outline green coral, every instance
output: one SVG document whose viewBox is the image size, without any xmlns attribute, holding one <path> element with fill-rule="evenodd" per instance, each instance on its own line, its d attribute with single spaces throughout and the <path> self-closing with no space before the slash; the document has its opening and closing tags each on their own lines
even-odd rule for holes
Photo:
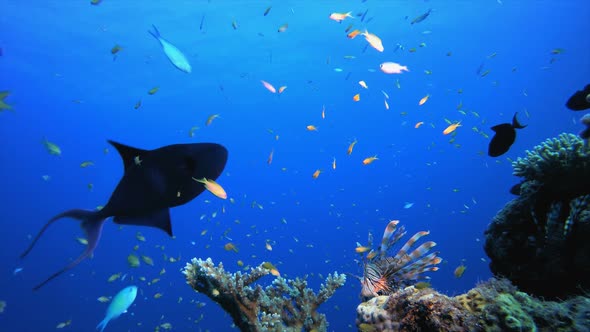
<svg viewBox="0 0 590 332">
<path fill-rule="evenodd" d="M 229 273 L 224 270 L 222 262 L 215 266 L 211 259 L 204 260 L 193 258 L 185 267 L 183 271 L 189 284 L 195 290 L 204 294 L 217 303 L 231 316 L 236 326 L 242 331 L 316 331 L 326 331 L 328 326 L 325 316 L 317 312 L 318 307 L 332 296 L 338 288 L 345 284 L 346 278 L 344 274 L 333 273 L 329 275 L 317 294 L 307 287 L 307 282 L 305 278 L 298 278 L 292 281 L 278 276 L 270 286 L 264 287 L 252 283 L 271 272 L 263 264 L 251 269 L 249 273 Z"/>
<path fill-rule="evenodd" d="M 571 173 L 578 174 L 590 173 L 590 151 L 583 140 L 577 136 L 572 134 L 562 133 L 556 138 L 548 139 L 539 145 L 535 146 L 533 151 L 526 150 L 526 157 L 522 158 L 520 157 L 512 163 L 514 175 L 525 178 L 527 180 L 545 180 L 558 175 Z"/>
</svg>

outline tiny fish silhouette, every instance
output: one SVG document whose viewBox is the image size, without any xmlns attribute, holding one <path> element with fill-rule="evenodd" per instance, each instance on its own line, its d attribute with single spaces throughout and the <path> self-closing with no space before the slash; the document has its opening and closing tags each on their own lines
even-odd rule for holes
<svg viewBox="0 0 590 332">
<path fill-rule="evenodd" d="M 79 220 L 89 242 L 83 253 L 75 260 L 62 269 L 53 274 L 33 289 L 36 290 L 61 274 L 74 267 L 91 255 L 99 242 L 104 221 L 111 216 L 116 224 L 145 226 L 159 228 L 172 236 L 169 208 L 185 204 L 201 194 L 206 188 L 191 178 L 204 178 L 215 180 L 220 176 L 225 166 L 228 155 L 227 149 L 221 145 L 213 143 L 178 144 L 165 146 L 154 150 L 138 149 L 109 140 L 108 142 L 116 148 L 124 162 L 124 174 L 107 203 L 101 210 L 90 210 L 74 209 L 63 212 L 55 216 L 46 223 L 20 258 L 25 258 L 48 227 L 57 220 L 67 217 Z"/>
<path fill-rule="evenodd" d="M 495 134 L 491 141 L 489 145 L 488 151 L 488 155 L 492 157 L 497 157 L 506 153 L 514 142 L 516 137 L 516 129 L 521 129 L 527 127 L 520 124 L 517 119 L 517 113 L 515 113 L 512 120 L 512 123 L 505 123 L 501 124 L 491 127 Z"/>
</svg>

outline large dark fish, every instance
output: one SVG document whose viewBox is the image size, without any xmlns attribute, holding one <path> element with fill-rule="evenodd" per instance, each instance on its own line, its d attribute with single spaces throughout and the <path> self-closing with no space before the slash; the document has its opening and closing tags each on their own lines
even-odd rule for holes
<svg viewBox="0 0 590 332">
<path fill-rule="evenodd" d="M 578 90 L 570 97 L 566 103 L 566 107 L 570 109 L 570 110 L 579 111 L 583 110 L 590 109 L 590 83 L 582 90 Z"/>
<path fill-rule="evenodd" d="M 118 151 L 124 163 L 124 174 L 107 203 L 101 210 L 89 210 L 75 209 L 66 211 L 55 216 L 47 222 L 21 257 L 25 257 L 32 249 L 46 229 L 54 222 L 65 217 L 73 218 L 81 221 L 81 226 L 86 234 L 88 243 L 86 249 L 78 258 L 62 269 L 52 275 L 34 288 L 36 290 L 64 272 L 74 267 L 93 253 L 99 241 L 104 221 L 111 216 L 116 224 L 149 226 L 160 229 L 172 236 L 169 208 L 185 204 L 193 199 L 205 190 L 204 184 L 192 180 L 205 178 L 214 180 L 220 176 L 226 164 L 228 152 L 222 145 L 211 143 L 178 144 L 165 146 L 154 150 L 144 150 L 109 141 Z"/>
<path fill-rule="evenodd" d="M 488 155 L 492 157 L 497 157 L 507 152 L 512 144 L 514 143 L 516 136 L 516 129 L 521 129 L 527 127 L 520 124 L 517 119 L 517 113 L 515 113 L 512 120 L 512 123 L 505 123 L 501 124 L 491 127 L 495 134 L 491 141 L 489 145 L 488 151 Z"/>
</svg>

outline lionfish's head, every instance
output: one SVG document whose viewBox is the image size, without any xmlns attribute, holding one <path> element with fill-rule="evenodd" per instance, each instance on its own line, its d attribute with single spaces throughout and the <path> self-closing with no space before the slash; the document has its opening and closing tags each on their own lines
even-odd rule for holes
<svg viewBox="0 0 590 332">
<path fill-rule="evenodd" d="M 389 285 L 390 283 L 386 275 L 384 275 L 378 265 L 370 262 L 365 262 L 363 278 L 360 278 L 361 286 L 361 296 L 363 299 L 367 299 L 382 295 L 388 295 L 393 291 Z"/>
</svg>

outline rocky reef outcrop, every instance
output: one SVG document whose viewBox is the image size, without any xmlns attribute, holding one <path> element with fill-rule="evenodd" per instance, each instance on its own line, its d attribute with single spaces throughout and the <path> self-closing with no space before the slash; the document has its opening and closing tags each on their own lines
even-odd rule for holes
<svg viewBox="0 0 590 332">
<path fill-rule="evenodd" d="M 590 288 L 590 150 L 583 140 L 573 134 L 561 134 L 559 137 L 547 140 L 526 153 L 526 157 L 520 158 L 513 162 L 514 174 L 524 179 L 510 191 L 518 196 L 499 211 L 486 231 L 485 251 L 491 260 L 490 269 L 496 276 L 508 278 L 521 290 L 531 294 L 547 298 L 560 299 L 586 293 Z"/>
</svg>

